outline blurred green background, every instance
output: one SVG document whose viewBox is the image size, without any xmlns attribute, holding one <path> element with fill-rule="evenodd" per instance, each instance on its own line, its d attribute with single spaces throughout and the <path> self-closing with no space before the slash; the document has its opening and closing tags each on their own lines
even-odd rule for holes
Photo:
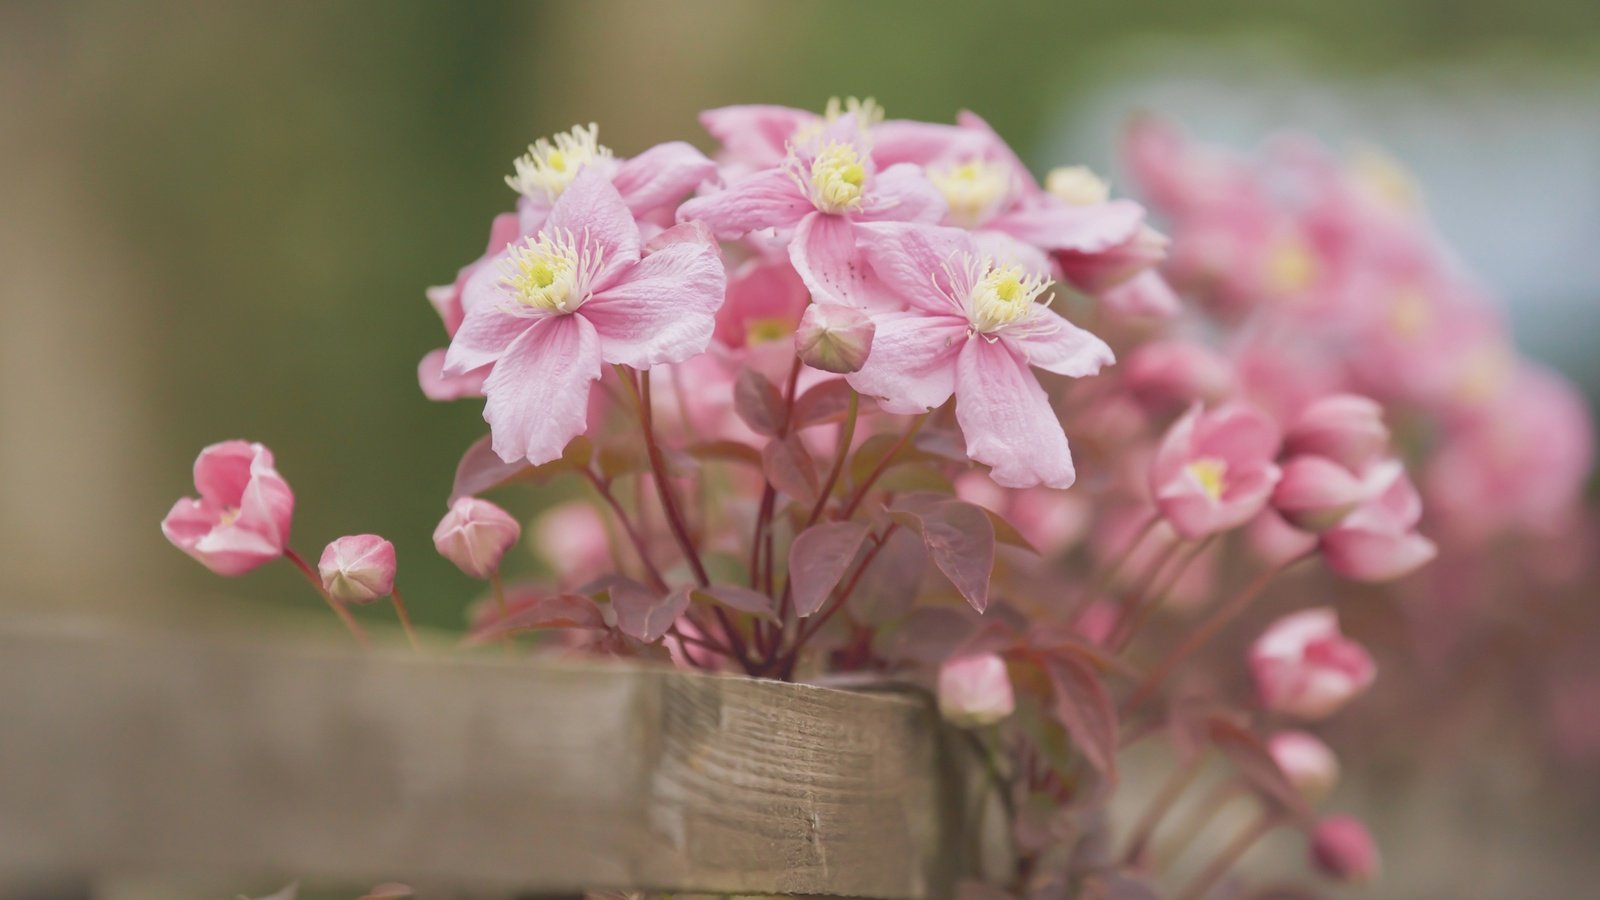
<svg viewBox="0 0 1600 900">
<path fill-rule="evenodd" d="M 1600 4 L 1592 0 L 1216 3 L 490 3 L 32 3 L 0 2 L 0 525 L 0 607 L 152 614 L 291 606 L 331 633 L 312 596 L 285 565 L 222 582 L 166 545 L 156 525 L 175 498 L 190 492 L 189 463 L 203 444 L 239 436 L 267 442 L 299 495 L 294 544 L 311 558 L 336 535 L 375 530 L 398 544 L 401 582 L 423 622 L 455 628 L 476 588 L 431 551 L 457 455 L 483 431 L 478 404 L 433 405 L 416 389 L 415 362 L 444 336 L 422 293 L 481 252 L 490 218 L 514 200 L 501 178 L 528 141 L 591 119 L 619 155 L 679 137 L 707 146 L 694 113 L 730 102 L 772 102 L 819 108 L 830 95 L 875 95 L 892 115 L 947 120 L 963 106 L 983 113 L 1038 167 L 1075 162 L 1109 165 L 1117 126 L 1141 105 L 1172 114 L 1201 135 L 1245 145 L 1280 127 L 1307 127 L 1336 143 L 1362 138 L 1391 146 L 1427 189 L 1440 226 L 1504 297 L 1525 345 L 1596 393 L 1600 380 L 1600 112 Z M 1542 785 L 1528 765 L 1501 765 L 1492 752 L 1482 773 L 1411 786 L 1383 832 L 1406 835 L 1386 896 L 1435 896 L 1419 887 L 1515 885 L 1530 871 L 1594 873 L 1591 827 L 1574 828 L 1520 799 Z M 1368 809 L 1391 805 L 1383 781 L 1366 781 Z M 512 565 L 537 566 L 525 550 Z"/>
<path fill-rule="evenodd" d="M 377 530 L 399 545 L 402 582 L 424 622 L 455 626 L 472 586 L 431 553 L 430 531 L 442 509 L 456 457 L 482 430 L 477 404 L 429 404 L 415 388 L 414 364 L 443 337 L 421 293 L 480 252 L 490 218 L 514 199 L 500 179 L 529 140 L 593 119 L 620 155 L 680 136 L 707 145 L 693 116 L 704 107 L 755 100 L 818 107 L 832 94 L 875 95 L 893 115 L 947 120 L 963 106 L 982 112 L 1036 164 L 1108 160 L 1116 123 L 1137 103 L 1193 81 L 1185 67 L 1200 59 L 1222 98 L 1279 85 L 1243 119 L 1229 107 L 1224 137 L 1252 140 L 1268 126 L 1304 124 L 1289 84 L 1421 84 L 1440 72 L 1481 73 L 1446 96 L 1472 122 L 1473 92 L 1520 79 L 1533 94 L 1577 97 L 1554 115 L 1593 118 L 1600 84 L 1600 5 L 1586 1 L 1217 4 L 647 3 L 7 3 L 0 7 L 0 204 L 1 371 L 0 452 L 6 602 L 127 606 L 204 593 L 313 605 L 286 566 L 223 584 L 165 545 L 155 525 L 173 499 L 189 491 L 188 464 L 202 444 L 237 436 L 267 442 L 299 495 L 295 545 L 313 559 L 327 538 Z M 1471 169 L 1479 149 L 1469 141 L 1438 151 L 1467 173 L 1452 184 L 1493 183 L 1526 194 L 1516 171 Z M 1336 125 L 1382 141 L 1385 112 L 1365 121 L 1360 100 Z M 1195 108 L 1173 110 L 1205 134 L 1205 95 Z"/>
</svg>

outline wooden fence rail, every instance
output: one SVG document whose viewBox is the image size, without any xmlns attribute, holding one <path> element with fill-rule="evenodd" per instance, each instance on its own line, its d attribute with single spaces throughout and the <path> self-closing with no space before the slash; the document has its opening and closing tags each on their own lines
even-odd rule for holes
<svg viewBox="0 0 1600 900">
<path fill-rule="evenodd" d="M 541 895 L 601 888 L 745 894 L 784 893 L 892 898 L 943 897 L 964 861 L 952 833 L 952 782 L 937 721 L 922 699 L 634 667 L 353 652 L 224 638 L 141 634 L 110 628 L 0 624 L 0 879 L 123 871 L 263 871 L 364 884 L 390 880 Z"/>
</svg>

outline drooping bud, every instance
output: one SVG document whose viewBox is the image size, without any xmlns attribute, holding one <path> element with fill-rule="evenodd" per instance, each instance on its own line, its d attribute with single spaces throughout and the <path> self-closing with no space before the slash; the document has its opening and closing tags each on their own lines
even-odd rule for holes
<svg viewBox="0 0 1600 900">
<path fill-rule="evenodd" d="M 1272 735 L 1267 742 L 1268 751 L 1288 779 L 1310 803 L 1316 804 L 1326 797 L 1337 783 L 1341 771 L 1334 752 L 1322 741 L 1306 731 L 1283 731 Z"/>
<path fill-rule="evenodd" d="M 456 500 L 436 528 L 433 536 L 436 550 L 469 576 L 486 580 L 496 571 L 505 552 L 520 539 L 521 525 L 502 509 L 491 502 L 472 497 L 461 497 Z"/>
<path fill-rule="evenodd" d="M 875 324 L 864 312 L 847 306 L 814 303 L 807 307 L 796 332 L 796 353 L 805 364 L 817 369 L 838 374 L 849 374 L 860 370 L 869 355 L 875 331 Z"/>
<path fill-rule="evenodd" d="M 1343 466 L 1327 458 L 1313 455 L 1301 455 L 1289 460 L 1282 468 L 1283 475 L 1273 492 L 1271 503 L 1286 521 L 1306 531 L 1319 532 L 1335 526 L 1366 498 L 1362 480 Z"/>
<path fill-rule="evenodd" d="M 1285 449 L 1292 454 L 1314 454 L 1330 459 L 1353 471 L 1360 471 L 1386 451 L 1391 435 L 1383 420 L 1383 409 L 1376 401 L 1355 394 L 1335 394 L 1312 402 L 1294 421 L 1285 434 Z"/>
<path fill-rule="evenodd" d="M 1350 699 L 1369 688 L 1376 676 L 1375 663 L 1363 647 L 1342 635 L 1336 613 L 1331 607 L 1316 607 L 1286 615 L 1267 628 L 1249 649 L 1249 665 L 1265 709 L 1309 720 L 1324 719 L 1341 709 Z"/>
<path fill-rule="evenodd" d="M 323 586 L 334 599 L 341 602 L 363 604 L 378 600 L 393 593 L 396 570 L 396 558 L 394 545 L 376 534 L 342 536 L 326 546 L 318 564 Z"/>
<path fill-rule="evenodd" d="M 995 653 L 982 653 L 949 660 L 941 667 L 938 678 L 938 702 L 941 713 L 946 720 L 960 728 L 977 728 L 994 724 L 1011 715 L 1015 709 L 1015 698 L 1004 660 Z"/>
<path fill-rule="evenodd" d="M 1377 877 L 1381 863 L 1380 856 L 1371 834 L 1361 821 L 1352 816 L 1342 815 L 1325 818 L 1316 827 L 1311 837 L 1310 850 L 1311 859 L 1318 870 L 1328 877 L 1341 882 L 1362 883 L 1370 881 Z"/>
</svg>

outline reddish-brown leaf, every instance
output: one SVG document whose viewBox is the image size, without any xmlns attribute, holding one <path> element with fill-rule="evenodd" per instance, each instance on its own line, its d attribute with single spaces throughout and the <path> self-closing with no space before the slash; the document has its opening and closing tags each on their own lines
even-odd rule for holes
<svg viewBox="0 0 1600 900">
<path fill-rule="evenodd" d="M 1066 655 L 1056 655 L 1044 660 L 1045 669 L 1050 680 L 1054 695 L 1052 708 L 1056 718 L 1066 731 L 1077 749 L 1091 765 L 1109 780 L 1115 780 L 1118 725 L 1115 708 L 1104 685 L 1092 668 L 1077 659 Z"/>
<path fill-rule="evenodd" d="M 815 503 L 820 486 L 815 464 L 811 456 L 797 435 L 790 434 L 784 438 L 771 440 L 762 451 L 763 470 L 767 479 L 775 488 L 791 498 L 808 505 Z"/>
<path fill-rule="evenodd" d="M 745 424 L 757 433 L 770 437 L 778 435 L 783 431 L 786 419 L 783 398 L 775 386 L 763 375 L 751 368 L 744 368 L 739 372 L 734 389 L 734 408 L 736 413 Z"/>
<path fill-rule="evenodd" d="M 789 576 L 796 614 L 803 618 L 818 611 L 841 580 L 860 550 L 869 530 L 867 524 L 857 521 L 818 524 L 800 533 L 791 544 L 789 555 Z"/>
<path fill-rule="evenodd" d="M 688 607 L 691 589 L 685 587 L 676 589 L 663 596 L 636 582 L 625 580 L 613 584 L 608 592 L 619 630 L 646 643 L 653 643 L 661 639 Z"/>
<path fill-rule="evenodd" d="M 846 414 L 853 391 L 845 379 L 839 378 L 821 382 L 806 391 L 796 400 L 790 422 L 791 430 L 797 431 L 805 428 L 828 423 L 842 421 Z"/>
</svg>

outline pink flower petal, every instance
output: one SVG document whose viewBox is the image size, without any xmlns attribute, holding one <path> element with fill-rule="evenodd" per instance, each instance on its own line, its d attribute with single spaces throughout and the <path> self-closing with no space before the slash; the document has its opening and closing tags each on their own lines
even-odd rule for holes
<svg viewBox="0 0 1600 900">
<path fill-rule="evenodd" d="M 194 483 L 201 498 L 208 503 L 226 507 L 239 507 L 251 474 L 252 464 L 257 455 L 257 446 L 243 440 L 231 440 L 206 447 L 198 456 L 193 468 Z M 269 467 L 272 463 L 272 455 L 264 448 L 260 448 Z"/>
<path fill-rule="evenodd" d="M 977 338 L 966 341 L 959 353 L 956 370 L 957 418 L 967 442 L 968 456 L 991 467 L 991 479 L 1004 487 L 1029 487 L 1040 485 L 1057 488 L 1068 488 L 1076 478 L 1065 434 L 1045 392 L 1027 366 L 1004 342 Z"/>
<path fill-rule="evenodd" d="M 810 291 L 815 302 L 864 308 L 870 306 L 873 297 L 882 293 L 873 289 L 869 270 L 856 246 L 856 225 L 846 217 L 815 212 L 800 221 L 789 247 L 790 258 L 794 268 Z"/>
<path fill-rule="evenodd" d="M 894 222 L 860 224 L 856 226 L 856 239 L 862 255 L 873 270 L 876 281 L 902 301 L 920 309 L 947 312 L 955 309 L 946 293 L 958 289 L 952 283 L 951 274 L 960 272 L 964 263 L 960 254 L 975 252 L 975 245 L 971 234 L 961 229 Z"/>
<path fill-rule="evenodd" d="M 985 224 L 986 228 L 1003 231 L 1026 242 L 1046 249 L 1093 253 L 1114 248 L 1132 239 L 1143 225 L 1144 211 L 1138 204 L 1124 200 L 1116 200 L 1101 204 L 1074 206 L 1050 199 L 1037 202 L 1003 214 Z"/>
<path fill-rule="evenodd" d="M 491 426 L 494 452 L 509 463 L 524 458 L 536 466 L 559 458 L 570 439 L 585 431 L 590 384 L 600 377 L 602 365 L 598 337 L 592 324 L 580 315 L 566 315 L 541 318 L 509 347 L 485 382 L 487 401 L 484 416 Z"/>
<path fill-rule="evenodd" d="M 483 397 L 483 384 L 489 372 L 488 365 L 457 375 L 444 375 L 444 367 L 447 349 L 441 348 L 429 352 L 418 364 L 419 387 L 428 399 L 436 401 L 450 401 L 470 397 Z"/>
<path fill-rule="evenodd" d="M 634 216 L 641 216 L 663 207 L 674 205 L 715 174 L 715 165 L 694 147 L 681 140 L 657 145 L 621 163 L 612 177 L 612 183 Z"/>
<path fill-rule="evenodd" d="M 890 166 L 874 176 L 869 184 L 862 208 L 854 216 L 863 221 L 897 221 L 936 224 L 945 217 L 948 207 L 943 195 L 927 178 L 920 166 L 904 163 Z"/>
<path fill-rule="evenodd" d="M 920 413 L 942 406 L 955 390 L 956 357 L 967 340 L 968 323 L 965 318 L 955 315 L 934 315 L 914 311 L 874 316 L 876 328 L 870 353 L 862 369 L 846 377 L 849 383 L 860 393 L 879 398 L 881 406 L 888 412 L 905 414 Z"/>
<path fill-rule="evenodd" d="M 615 284 L 591 297 L 577 313 L 590 322 L 599 336 L 604 362 L 642 368 L 661 363 L 680 362 L 704 351 L 713 335 L 716 309 L 721 305 L 726 287 L 726 274 L 715 245 L 697 242 L 676 242 L 644 258 Z"/>
<path fill-rule="evenodd" d="M 552 316 L 548 312 L 531 308 L 518 309 L 516 314 L 505 308 L 514 302 L 508 298 L 470 306 L 466 316 L 447 349 L 442 372 L 447 375 L 461 375 L 496 362 L 520 336 L 542 320 Z"/>
<path fill-rule="evenodd" d="M 1070 377 L 1083 377 L 1097 374 L 1101 368 L 1114 362 L 1114 353 L 1100 338 L 1068 321 L 1045 307 L 1036 305 L 1026 322 L 1002 334 L 1002 340 L 1021 353 L 1029 365 Z"/>
<path fill-rule="evenodd" d="M 640 259 L 642 242 L 637 222 L 615 187 L 600 168 L 587 165 L 564 190 L 552 209 L 544 230 L 548 234 L 570 234 L 574 240 L 587 243 L 600 253 L 601 265 L 588 286 L 592 290 L 599 290 L 611 284 L 620 273 Z"/>
<path fill-rule="evenodd" d="M 819 121 L 820 116 L 805 110 L 773 105 L 736 105 L 703 111 L 699 117 L 700 124 L 720 142 L 729 155 L 740 161 L 759 166 L 776 166 L 786 157 L 788 143 L 798 130 Z"/>
<path fill-rule="evenodd" d="M 706 224 L 719 238 L 734 239 L 756 230 L 767 228 L 791 228 L 816 208 L 785 169 L 775 167 L 755 172 L 735 180 L 723 189 L 685 202 L 678 210 L 678 221 L 698 220 Z"/>
</svg>

